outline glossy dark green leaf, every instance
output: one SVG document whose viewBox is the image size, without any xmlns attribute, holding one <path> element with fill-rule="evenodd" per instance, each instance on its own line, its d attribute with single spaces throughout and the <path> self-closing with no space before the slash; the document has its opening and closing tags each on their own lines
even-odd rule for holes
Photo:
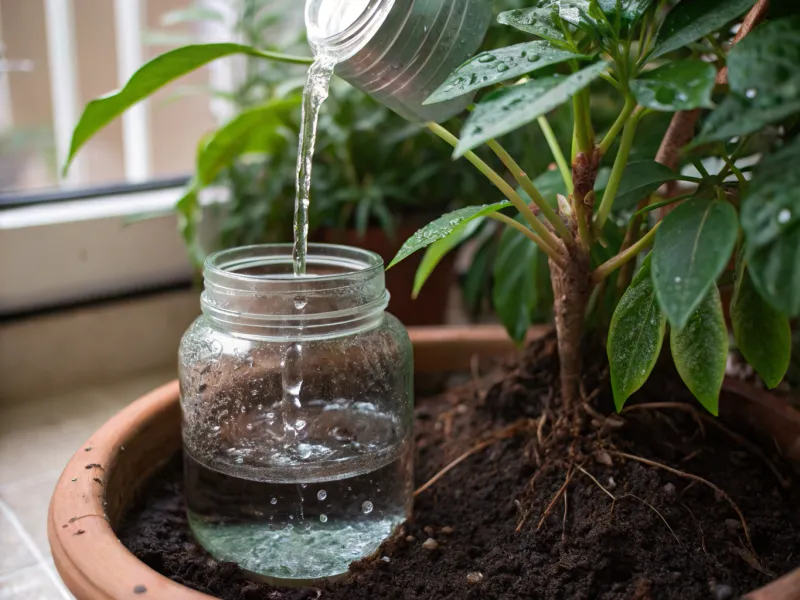
<svg viewBox="0 0 800 600">
<path fill-rule="evenodd" d="M 650 7 L 654 4 L 655 0 L 598 0 L 598 2 L 610 22 L 615 25 L 619 22 L 620 26 L 619 33 L 624 36 L 644 15 Z"/>
<path fill-rule="evenodd" d="M 792 347 L 792 334 L 788 318 L 765 301 L 757 291 L 747 270 L 740 268 L 730 308 L 730 312 L 734 335 L 738 349 L 747 361 L 758 373 L 769 388 L 775 388 L 783 379 L 789 366 Z"/>
<path fill-rule="evenodd" d="M 64 169 L 66 170 L 80 148 L 98 131 L 125 111 L 168 83 L 217 59 L 237 54 L 241 54 L 273 60 L 303 64 L 311 63 L 311 59 L 284 55 L 259 50 L 249 46 L 231 43 L 216 43 L 185 46 L 161 55 L 147 63 L 134 73 L 124 87 L 120 90 L 92 101 L 86 107 L 73 133 L 69 154 Z"/>
<path fill-rule="evenodd" d="M 662 346 L 666 328 L 666 318 L 660 310 L 653 287 L 650 262 L 652 256 L 648 254 L 640 270 L 618 304 L 611 321 L 607 345 L 613 394 L 616 408 L 621 411 L 627 399 L 645 383 L 656 363 Z"/>
<path fill-rule="evenodd" d="M 692 315 L 714 285 L 717 278 L 727 266 L 738 236 L 738 224 L 736 210 L 728 202 L 691 199 L 680 205 L 665 217 L 657 233 L 653 254 L 653 277 L 659 304 L 673 327 L 679 330 L 683 329 Z"/>
<path fill-rule="evenodd" d="M 658 162 L 651 160 L 643 160 L 627 164 L 614 204 L 614 210 L 620 210 L 631 209 L 643 199 L 649 196 L 665 183 L 679 179 L 680 175 Z"/>
<path fill-rule="evenodd" d="M 654 58 L 682 47 L 718 30 L 731 21 L 745 13 L 754 4 L 754 0 L 684 0 L 670 11 L 658 32 L 655 48 L 650 58 Z"/>
<path fill-rule="evenodd" d="M 491 285 L 493 260 L 496 246 L 494 236 L 482 241 L 474 255 L 468 271 L 462 285 L 462 298 L 467 309 L 471 315 L 479 314 L 485 300 L 489 296 Z"/>
<path fill-rule="evenodd" d="M 797 192 L 800 184 L 800 138 L 792 143 L 778 152 L 763 159 L 754 173 L 748 194 L 742 201 L 741 219 L 747 242 L 746 250 L 750 274 L 764 297 L 776 308 L 789 317 L 800 316 L 800 196 Z"/>
<path fill-rule="evenodd" d="M 598 62 L 568 76 L 560 77 L 554 76 L 530 81 L 524 84 L 509 87 L 490 94 L 477 105 L 462 129 L 462 137 L 456 148 L 455 156 L 460 157 L 466 152 L 491 139 L 501 136 L 535 120 L 540 116 L 558 107 L 579 91 L 586 87 L 606 69 L 606 62 Z"/>
<path fill-rule="evenodd" d="M 800 112 L 800 98 L 778 102 L 770 106 L 760 106 L 754 100 L 735 94 L 729 94 L 707 118 L 693 146 L 715 141 L 726 141 L 732 138 L 751 134 L 761 130 L 764 126 L 778 122 Z"/>
<path fill-rule="evenodd" d="M 639 104 L 654 110 L 671 112 L 699 108 L 708 108 L 712 106 L 711 97 L 714 88 L 717 71 L 712 64 L 698 60 L 687 60 L 669 63 L 652 71 L 645 72 L 630 83 L 631 91 Z"/>
<path fill-rule="evenodd" d="M 673 359 L 681 378 L 698 401 L 713 415 L 718 416 L 719 395 L 724 378 L 729 348 L 728 333 L 718 289 L 715 284 L 691 315 L 684 330 L 671 329 L 670 342 Z"/>
<path fill-rule="evenodd" d="M 533 34 L 560 46 L 568 45 L 563 33 L 555 23 L 553 18 L 554 8 L 550 0 L 538 1 L 533 7 L 502 12 L 498 17 L 498 23 L 509 25 L 525 32 Z"/>
<path fill-rule="evenodd" d="M 502 235 L 494 265 L 493 303 L 496 312 L 512 339 L 519 344 L 523 344 L 527 332 L 534 321 L 535 314 L 540 303 L 551 302 L 541 291 L 549 289 L 549 284 L 541 285 L 549 280 L 546 256 L 525 236 L 515 229 L 507 228 Z"/>
<path fill-rule="evenodd" d="M 419 230 L 410 238 L 406 241 L 387 268 L 390 268 L 420 249 L 426 248 L 437 241 L 446 237 L 459 227 L 472 220 L 498 211 L 511 205 L 508 201 L 487 205 L 466 207 L 444 215 Z"/>
<path fill-rule="evenodd" d="M 728 76 L 731 93 L 708 118 L 699 137 L 698 143 L 729 139 L 733 137 L 752 133 L 769 124 L 778 122 L 800 111 L 800 15 L 770 22 L 756 28 L 730 51 L 728 58 Z"/>
<path fill-rule="evenodd" d="M 459 246 L 473 235 L 483 222 L 483 218 L 481 217 L 469 221 L 458 227 L 451 233 L 447 236 L 435 242 L 428 247 L 416 272 L 412 294 L 415 299 L 418 296 L 425 283 L 438 265 L 446 255 Z"/>
<path fill-rule="evenodd" d="M 288 111 L 300 105 L 300 96 L 271 101 L 263 105 L 242 111 L 231 120 L 205 139 L 198 150 L 196 176 L 201 186 L 208 185 L 214 181 L 222 169 L 230 165 L 237 156 L 248 152 L 271 153 L 281 145 L 285 138 L 279 129 L 287 115 Z"/>
<path fill-rule="evenodd" d="M 505 81 L 515 79 L 542 68 L 572 59 L 588 57 L 555 47 L 546 41 L 537 40 L 479 54 L 469 60 L 448 77 L 441 85 L 424 103 L 429 104 L 445 101 Z"/>
</svg>

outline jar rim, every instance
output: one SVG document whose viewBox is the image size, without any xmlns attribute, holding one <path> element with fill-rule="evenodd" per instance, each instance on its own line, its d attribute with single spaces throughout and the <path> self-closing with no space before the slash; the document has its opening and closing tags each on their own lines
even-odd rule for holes
<svg viewBox="0 0 800 600">
<path fill-rule="evenodd" d="M 312 270 L 316 266 L 352 267 L 352 270 L 344 270 L 340 273 L 316 275 L 312 272 L 299 276 L 274 275 L 264 274 L 255 275 L 240 272 L 232 268 L 242 269 L 270 265 L 291 266 L 293 245 L 287 243 L 253 245 L 226 249 L 210 254 L 204 261 L 204 276 L 207 280 L 210 275 L 232 281 L 255 284 L 260 283 L 283 284 L 291 283 L 302 284 L 310 282 L 317 283 L 329 283 L 360 276 L 367 278 L 384 267 L 384 262 L 381 256 L 371 251 L 354 247 L 334 244 L 312 243 L 308 244 L 307 257 L 307 268 Z"/>
</svg>

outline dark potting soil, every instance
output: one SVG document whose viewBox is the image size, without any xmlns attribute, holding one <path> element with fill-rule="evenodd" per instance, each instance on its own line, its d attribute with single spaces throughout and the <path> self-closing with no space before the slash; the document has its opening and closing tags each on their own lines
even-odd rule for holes
<svg viewBox="0 0 800 600">
<path fill-rule="evenodd" d="M 179 458 L 153 480 L 118 532 L 123 543 L 146 564 L 179 583 L 225 600 L 530 599 L 734 599 L 800 566 L 800 490 L 795 473 L 768 446 L 755 453 L 750 443 L 722 429 L 714 420 L 682 408 L 635 408 L 613 416 L 602 372 L 588 374 L 584 383 L 595 407 L 578 440 L 553 424 L 559 412 L 554 389 L 557 367 L 551 339 L 529 347 L 521 364 L 420 403 L 416 411 L 416 482 L 420 486 L 465 452 L 475 451 L 416 497 L 413 521 L 373 557 L 353 565 L 349 580 L 305 590 L 288 590 L 246 580 L 235 564 L 215 562 L 193 539 L 185 516 Z M 672 373 L 656 376 L 637 398 L 638 403 L 690 401 Z M 624 457 L 622 453 L 667 466 L 686 475 Z"/>
</svg>

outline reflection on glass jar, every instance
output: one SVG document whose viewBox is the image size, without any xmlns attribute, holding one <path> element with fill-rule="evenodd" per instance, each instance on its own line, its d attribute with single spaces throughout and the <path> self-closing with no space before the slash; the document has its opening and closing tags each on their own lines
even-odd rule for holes
<svg viewBox="0 0 800 600">
<path fill-rule="evenodd" d="M 179 351 L 187 502 L 192 529 L 202 545 L 219 560 L 237 562 L 247 571 L 278 580 L 306 581 L 346 573 L 349 563 L 372 553 L 410 513 L 412 498 L 412 437 L 413 373 L 411 345 L 404 327 L 385 310 L 388 301 L 381 258 L 369 252 L 340 246 L 310 245 L 307 276 L 293 276 L 290 245 L 270 245 L 229 250 L 211 256 L 206 262 L 202 314 L 186 332 Z"/>
</svg>

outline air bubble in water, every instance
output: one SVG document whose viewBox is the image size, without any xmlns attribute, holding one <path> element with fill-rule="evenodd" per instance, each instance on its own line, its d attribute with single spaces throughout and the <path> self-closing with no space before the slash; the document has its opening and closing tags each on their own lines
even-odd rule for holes
<svg viewBox="0 0 800 600">
<path fill-rule="evenodd" d="M 373 508 L 373 503 L 369 501 L 365 501 L 362 505 L 362 511 L 364 514 L 368 514 L 372 512 Z"/>
<path fill-rule="evenodd" d="M 318 491 L 317 496 L 318 500 L 323 501 L 326 499 L 327 495 L 327 491 L 323 489 Z"/>
<path fill-rule="evenodd" d="M 327 515 L 323 514 L 320 514 L 319 520 L 323 523 L 327 522 L 328 518 Z"/>
</svg>

